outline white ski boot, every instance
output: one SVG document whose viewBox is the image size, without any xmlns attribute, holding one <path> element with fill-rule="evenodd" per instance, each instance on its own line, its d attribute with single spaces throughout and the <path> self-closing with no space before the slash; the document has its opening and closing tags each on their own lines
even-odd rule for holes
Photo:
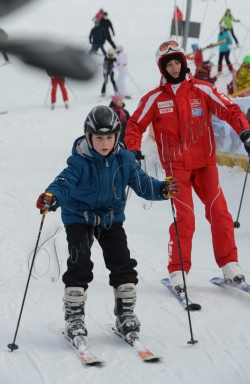
<svg viewBox="0 0 250 384">
<path fill-rule="evenodd" d="M 185 292 L 184 291 L 184 283 L 183 278 L 182 271 L 178 270 L 179 271 L 175 271 L 170 274 L 169 273 L 169 278 L 170 284 L 176 292 L 178 296 L 184 296 Z M 187 273 L 185 272 L 184 271 L 185 281 L 186 283 L 187 277 Z"/>
<path fill-rule="evenodd" d="M 86 298 L 87 300 L 87 294 L 84 290 L 84 288 L 78 287 L 69 287 L 65 289 L 65 294 L 63 299 L 64 303 L 65 317 L 66 322 L 65 325 L 65 336 L 69 339 L 73 340 L 77 336 L 82 336 L 87 337 L 87 331 L 85 327 L 84 319 L 85 313 L 84 309 Z"/>
<path fill-rule="evenodd" d="M 135 284 L 131 283 L 126 284 L 121 284 L 118 288 L 114 288 L 115 302 L 114 314 L 116 315 L 116 327 L 118 332 L 125 336 L 131 332 L 140 332 L 140 323 L 137 317 L 133 312 L 135 307 L 136 299 L 136 293 Z"/>
<path fill-rule="evenodd" d="M 234 262 L 229 262 L 231 263 L 227 263 L 224 267 L 223 265 L 222 269 L 224 277 L 224 280 L 230 282 L 237 284 L 242 284 L 240 283 L 245 282 L 245 278 L 244 273 L 242 269 L 238 263 Z"/>
</svg>

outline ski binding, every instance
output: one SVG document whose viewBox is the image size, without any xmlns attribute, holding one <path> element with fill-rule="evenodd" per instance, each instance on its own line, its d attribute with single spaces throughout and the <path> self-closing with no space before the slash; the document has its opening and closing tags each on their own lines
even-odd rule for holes
<svg viewBox="0 0 250 384">
<path fill-rule="evenodd" d="M 129 332 L 126 336 L 122 335 L 119 331 L 118 332 L 113 324 L 108 324 L 104 326 L 108 332 L 111 332 L 115 334 L 130 345 L 134 350 L 139 357 L 144 361 L 152 361 L 161 359 L 165 358 L 161 355 L 155 354 L 150 351 L 143 346 L 139 340 L 139 334 L 136 332 Z"/>
<path fill-rule="evenodd" d="M 174 296 L 178 301 L 184 309 L 187 309 L 187 305 L 185 295 L 183 295 L 179 296 L 176 292 L 171 286 L 168 278 L 165 278 L 161 280 L 161 283 L 166 286 L 169 290 Z M 200 304 L 193 303 L 191 300 L 188 300 L 188 309 L 192 311 L 197 311 L 202 309 L 200 308 L 202 308 Z"/>
<path fill-rule="evenodd" d="M 87 338 L 84 336 L 76 336 L 73 340 L 66 336 L 65 331 L 64 329 L 61 329 L 60 332 L 66 339 L 77 354 L 80 359 L 84 365 L 94 365 L 104 363 L 106 362 L 104 360 L 97 357 L 91 352 L 88 350 L 87 345 Z"/>
<path fill-rule="evenodd" d="M 219 285 L 223 285 L 238 289 L 239 290 L 243 291 L 247 293 L 250 293 L 250 285 L 244 282 L 240 284 L 237 284 L 225 281 L 223 278 L 217 277 L 215 277 L 210 280 L 211 283 Z"/>
</svg>

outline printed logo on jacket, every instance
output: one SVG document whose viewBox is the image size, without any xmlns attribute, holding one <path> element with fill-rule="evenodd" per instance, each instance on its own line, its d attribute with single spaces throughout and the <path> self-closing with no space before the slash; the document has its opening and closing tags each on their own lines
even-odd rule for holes
<svg viewBox="0 0 250 384">
<path fill-rule="evenodd" d="M 201 99 L 199 98 L 197 99 L 191 99 L 190 102 L 191 103 L 191 107 L 201 106 Z"/>
<path fill-rule="evenodd" d="M 169 101 L 158 102 L 157 104 L 159 109 L 162 108 L 168 107 L 172 107 L 174 105 L 173 100 L 169 100 Z"/>
<path fill-rule="evenodd" d="M 203 115 L 203 111 L 202 107 L 198 107 L 200 108 L 192 108 L 192 116 L 194 117 L 198 116 L 202 116 Z"/>
</svg>

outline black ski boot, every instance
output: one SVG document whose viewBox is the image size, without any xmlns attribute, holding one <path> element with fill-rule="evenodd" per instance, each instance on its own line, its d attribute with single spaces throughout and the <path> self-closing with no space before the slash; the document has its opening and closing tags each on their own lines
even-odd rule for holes
<svg viewBox="0 0 250 384">
<path fill-rule="evenodd" d="M 126 284 L 121 284 L 118 288 L 114 288 L 115 302 L 114 314 L 116 315 L 116 327 L 118 332 L 125 336 L 130 332 L 140 332 L 140 323 L 137 317 L 133 312 L 135 307 L 136 299 L 136 293 L 135 284 L 128 283 Z"/>
<path fill-rule="evenodd" d="M 78 287 L 69 287 L 65 289 L 65 294 L 63 299 L 64 303 L 65 317 L 66 322 L 65 325 L 65 336 L 69 339 L 73 340 L 77 336 L 82 336 L 87 337 L 87 331 L 85 327 L 84 319 L 85 313 L 84 309 L 86 298 L 87 300 L 87 294 L 84 290 L 84 288 Z"/>
</svg>

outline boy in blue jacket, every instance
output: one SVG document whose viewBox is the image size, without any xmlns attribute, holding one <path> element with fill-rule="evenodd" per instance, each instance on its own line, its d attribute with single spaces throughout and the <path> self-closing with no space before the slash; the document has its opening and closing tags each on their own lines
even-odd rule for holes
<svg viewBox="0 0 250 384">
<path fill-rule="evenodd" d="M 128 185 L 135 191 L 137 195 L 148 200 L 162 200 L 167 199 L 169 194 L 173 196 L 179 192 L 179 187 L 177 181 L 173 179 L 168 182 L 162 182 L 151 177 L 144 173 L 135 159 L 134 153 L 127 151 L 119 141 L 121 130 L 121 124 L 117 115 L 111 108 L 104 106 L 97 106 L 91 110 L 86 119 L 84 126 L 84 135 L 74 141 L 72 154 L 67 161 L 67 166 L 38 198 L 37 205 L 41 212 L 54 211 L 61 206 L 62 220 L 66 228 L 69 256 L 67 263 L 67 270 L 64 274 L 62 279 L 65 285 L 64 304 L 66 314 L 65 337 L 76 346 L 74 339 L 79 336 L 86 342 L 87 331 L 84 322 L 84 308 L 87 297 L 88 284 L 93 280 L 93 264 L 91 260 L 91 247 L 95 237 L 101 246 L 106 266 L 110 271 L 110 285 L 114 288 L 116 324 L 117 330 L 125 336 L 132 331 L 139 332 L 140 323 L 133 311 L 136 300 L 137 273 L 135 269 L 137 262 L 131 258 L 123 226 L 126 197 L 125 189 Z"/>
</svg>

